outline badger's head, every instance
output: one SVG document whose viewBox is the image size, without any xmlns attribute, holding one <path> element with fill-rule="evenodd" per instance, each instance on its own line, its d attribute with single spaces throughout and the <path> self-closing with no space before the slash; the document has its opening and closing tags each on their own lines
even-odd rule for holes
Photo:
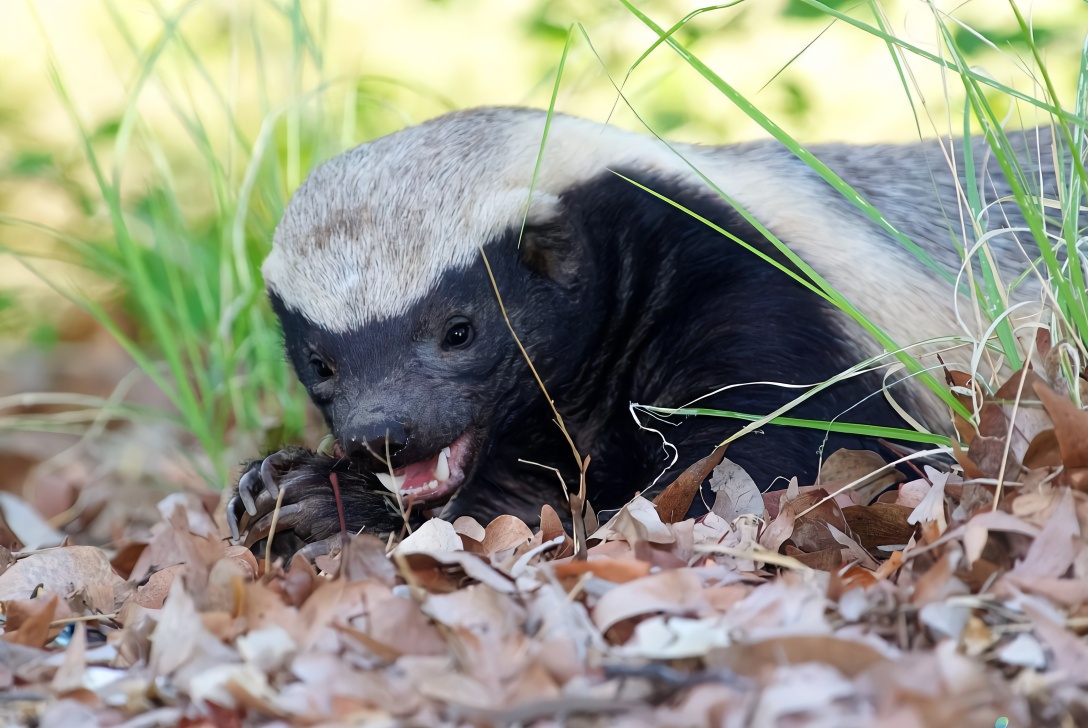
<svg viewBox="0 0 1088 728">
<path fill-rule="evenodd" d="M 587 324 L 595 295 L 588 279 L 583 222 L 567 214 L 567 192 L 616 168 L 663 169 L 675 166 L 673 155 L 645 138 L 570 117 L 554 117 L 541 164 L 533 180 L 545 124 L 544 113 L 517 109 L 486 109 L 452 114 L 365 144 L 318 167 L 294 195 L 277 230 L 272 252 L 262 267 L 271 299 L 283 326 L 288 354 L 309 394 L 325 416 L 345 456 L 371 461 L 372 470 L 382 472 L 388 454 L 403 493 L 430 506 L 448 500 L 479 466 L 489 443 L 542 396 L 506 325 L 479 250 L 485 250 L 514 328 L 547 381 L 561 381 L 581 365 L 586 336 L 572 335 Z"/>
</svg>

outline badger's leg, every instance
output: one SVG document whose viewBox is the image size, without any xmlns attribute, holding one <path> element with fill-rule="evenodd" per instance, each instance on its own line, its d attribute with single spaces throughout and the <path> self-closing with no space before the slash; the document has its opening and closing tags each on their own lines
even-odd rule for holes
<svg viewBox="0 0 1088 728">
<path fill-rule="evenodd" d="M 250 548 L 267 537 L 274 514 L 277 498 L 283 489 L 283 501 L 278 517 L 273 554 L 289 556 L 306 544 L 303 554 L 311 558 L 327 551 L 334 545 L 328 541 L 339 539 L 341 528 L 339 511 L 330 478 L 331 473 L 337 476 L 346 529 L 353 533 L 361 531 L 377 535 L 384 535 L 400 529 L 402 522 L 388 494 L 373 474 L 360 470 L 346 459 L 317 454 L 298 448 L 283 450 L 249 464 L 239 480 L 236 493 L 228 504 L 227 518 L 233 540 Z"/>
</svg>

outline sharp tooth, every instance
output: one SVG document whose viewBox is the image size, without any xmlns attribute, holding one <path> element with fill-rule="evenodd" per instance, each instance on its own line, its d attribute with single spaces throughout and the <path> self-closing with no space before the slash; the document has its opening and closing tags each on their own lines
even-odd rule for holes
<svg viewBox="0 0 1088 728">
<path fill-rule="evenodd" d="M 448 462 L 448 448 L 444 448 L 439 454 L 437 460 L 437 465 L 434 470 L 434 474 L 437 480 L 443 482 L 449 479 L 450 473 Z"/>
<path fill-rule="evenodd" d="M 404 476 L 396 477 L 384 472 L 380 472 L 375 474 L 378 479 L 386 489 L 395 494 L 397 493 L 404 481 Z"/>
</svg>

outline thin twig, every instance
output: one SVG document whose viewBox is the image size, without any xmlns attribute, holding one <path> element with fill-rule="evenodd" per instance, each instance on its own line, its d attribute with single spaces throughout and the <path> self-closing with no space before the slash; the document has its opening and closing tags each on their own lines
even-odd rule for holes
<svg viewBox="0 0 1088 728">
<path fill-rule="evenodd" d="M 560 428 L 571 449 L 579 470 L 583 470 L 583 459 L 578 450 L 550 396 L 545 385 L 513 327 L 499 291 L 495 277 L 484 249 L 479 248 L 482 257 L 502 314 L 508 328 L 539 386 L 544 394 Z"/>
<path fill-rule="evenodd" d="M 582 519 L 586 500 L 586 472 L 589 462 L 589 457 L 583 458 L 577 448 L 541 377 L 535 367 L 527 351 L 514 330 L 502 298 L 494 274 L 482 245 L 479 249 L 501 312 L 506 325 L 545 397 L 560 429 L 570 447 L 580 474 L 580 483 L 579 494 L 573 497 L 568 494 L 572 511 L 572 517 L 575 531 L 576 557 L 581 553 L 581 558 L 585 558 L 584 548 L 578 548 L 585 545 L 585 525 Z M 579 529 L 583 537 L 578 538 Z"/>
<path fill-rule="evenodd" d="M 112 613 L 110 614 L 96 614 L 71 617 L 53 621 L 49 624 L 50 629 L 65 626 L 72 623 L 112 620 L 118 617 L 120 613 Z"/>
<path fill-rule="evenodd" d="M 347 531 L 346 522 L 343 506 L 342 498 L 339 486 L 338 475 L 334 472 L 330 472 L 329 477 L 330 482 L 333 492 L 342 536 L 346 536 Z"/>
<path fill-rule="evenodd" d="M 277 526 L 286 489 L 280 486 L 265 547 L 264 570 L 265 575 L 271 574 L 272 545 Z"/>
</svg>

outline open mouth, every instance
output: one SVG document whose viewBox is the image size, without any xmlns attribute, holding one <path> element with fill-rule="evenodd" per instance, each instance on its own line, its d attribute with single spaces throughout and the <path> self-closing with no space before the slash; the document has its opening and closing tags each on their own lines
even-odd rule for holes
<svg viewBox="0 0 1088 728">
<path fill-rule="evenodd" d="M 471 446 L 470 432 L 465 432 L 448 446 L 443 448 L 431 459 L 410 464 L 393 471 L 392 475 L 387 472 L 379 472 L 375 475 L 390 492 L 399 492 L 402 499 L 409 503 L 420 505 L 438 505 L 445 502 L 455 493 L 465 480 Z"/>
</svg>

